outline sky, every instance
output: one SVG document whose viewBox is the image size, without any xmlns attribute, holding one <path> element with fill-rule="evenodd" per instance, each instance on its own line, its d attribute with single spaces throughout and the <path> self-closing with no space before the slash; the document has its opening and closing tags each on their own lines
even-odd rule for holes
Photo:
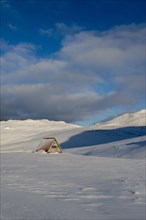
<svg viewBox="0 0 146 220">
<path fill-rule="evenodd" d="M 142 0 L 20 0 L 0 0 L 1 16 L 1 33 L 0 37 L 1 51 L 0 61 L 1 65 L 1 120 L 6 120 L 13 119 L 17 120 L 32 119 L 44 119 L 74 123 L 82 125 L 88 125 L 114 117 L 119 114 L 137 111 L 145 108 L 145 54 L 146 44 L 145 40 L 146 34 L 146 1 Z"/>
</svg>

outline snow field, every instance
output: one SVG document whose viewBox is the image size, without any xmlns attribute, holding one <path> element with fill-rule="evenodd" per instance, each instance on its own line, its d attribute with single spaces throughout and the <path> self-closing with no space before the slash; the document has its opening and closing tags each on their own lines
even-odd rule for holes
<svg viewBox="0 0 146 220">
<path fill-rule="evenodd" d="M 143 160 L 133 160 L 97 157 L 74 155 L 67 153 L 55 155 L 18 153 L 8 154 L 3 153 L 2 164 L 2 197 L 5 202 L 2 206 L 2 216 L 14 219 L 18 215 L 18 209 L 21 214 L 20 219 L 41 219 L 40 216 L 44 219 L 72 219 L 73 216 L 76 219 L 119 219 L 119 215 L 124 219 L 144 219 L 145 204 L 144 197 L 144 181 L 145 165 Z M 14 201 L 10 204 L 9 200 L 12 196 Z M 31 200 L 34 200 L 32 205 L 30 204 Z M 58 212 L 54 209 L 57 207 Z M 34 214 L 31 210 L 35 210 Z"/>
<path fill-rule="evenodd" d="M 142 220 L 146 218 L 145 207 L 145 171 L 146 143 L 145 128 L 143 125 L 143 116 L 144 110 L 129 116 L 120 116 L 120 119 L 114 119 L 107 123 L 99 126 L 81 127 L 61 122 L 52 122 L 46 120 L 34 121 L 30 120 L 22 121 L 13 121 L 1 122 L 1 176 L 1 219 L 5 220 L 9 219 L 14 220 L 60 220 L 73 220 L 71 219 L 81 220 L 85 219 L 92 220 Z M 32 153 L 38 146 L 42 138 L 52 136 L 56 137 L 63 149 L 63 154 Z M 121 118 L 125 119 L 128 126 L 120 127 Z M 117 123 L 113 128 L 113 120 Z M 135 123 L 138 118 L 138 124 Z"/>
</svg>

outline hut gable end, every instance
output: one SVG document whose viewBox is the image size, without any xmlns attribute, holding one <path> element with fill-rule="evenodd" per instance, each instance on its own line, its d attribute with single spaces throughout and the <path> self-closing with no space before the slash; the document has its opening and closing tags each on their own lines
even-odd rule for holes
<svg viewBox="0 0 146 220">
<path fill-rule="evenodd" d="M 57 138 L 51 137 L 47 137 L 49 138 L 43 138 L 42 142 L 40 143 L 39 148 L 35 151 L 43 150 L 47 153 L 62 153 L 62 152 L 61 148 L 56 139 Z"/>
</svg>

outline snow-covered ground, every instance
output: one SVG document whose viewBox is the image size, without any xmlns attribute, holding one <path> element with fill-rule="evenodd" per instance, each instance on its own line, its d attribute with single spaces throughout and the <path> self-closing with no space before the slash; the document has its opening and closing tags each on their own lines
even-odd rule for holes
<svg viewBox="0 0 146 220">
<path fill-rule="evenodd" d="M 146 111 L 143 110 L 135 113 L 122 115 L 108 122 L 97 124 L 93 126 L 83 127 L 62 122 L 55 122 L 46 120 L 6 121 L 1 123 L 1 220 L 9 219 L 22 220 L 64 219 L 68 220 L 75 219 L 89 219 L 132 220 L 138 220 L 145 219 L 146 215 L 145 210 L 145 173 L 146 141 L 145 130 L 146 132 Z M 55 136 L 63 149 L 63 154 L 32 153 L 39 145 L 43 137 L 50 137 Z"/>
</svg>

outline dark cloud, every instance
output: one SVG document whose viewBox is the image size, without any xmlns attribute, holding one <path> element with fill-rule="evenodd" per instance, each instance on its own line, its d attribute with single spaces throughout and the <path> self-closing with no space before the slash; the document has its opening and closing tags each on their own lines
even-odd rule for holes
<svg viewBox="0 0 146 220">
<path fill-rule="evenodd" d="M 36 119 L 42 119 L 47 118 L 51 120 L 63 120 L 69 122 L 73 122 L 79 120 L 84 120 L 99 113 L 106 111 L 108 109 L 133 107 L 139 104 L 139 100 L 144 100 L 145 78 L 145 37 L 144 33 L 145 29 L 145 25 L 133 25 L 116 27 L 107 32 L 94 32 L 80 31 L 71 35 L 66 35 L 63 41 L 63 48 L 50 59 L 46 58 L 40 58 L 36 56 L 36 47 L 31 44 L 8 45 L 6 42 L 2 41 L 3 53 L 1 57 L 2 85 L 1 105 L 2 103 L 1 119 L 25 119 L 29 118 Z M 67 28 L 61 25 L 57 28 Z"/>
</svg>

